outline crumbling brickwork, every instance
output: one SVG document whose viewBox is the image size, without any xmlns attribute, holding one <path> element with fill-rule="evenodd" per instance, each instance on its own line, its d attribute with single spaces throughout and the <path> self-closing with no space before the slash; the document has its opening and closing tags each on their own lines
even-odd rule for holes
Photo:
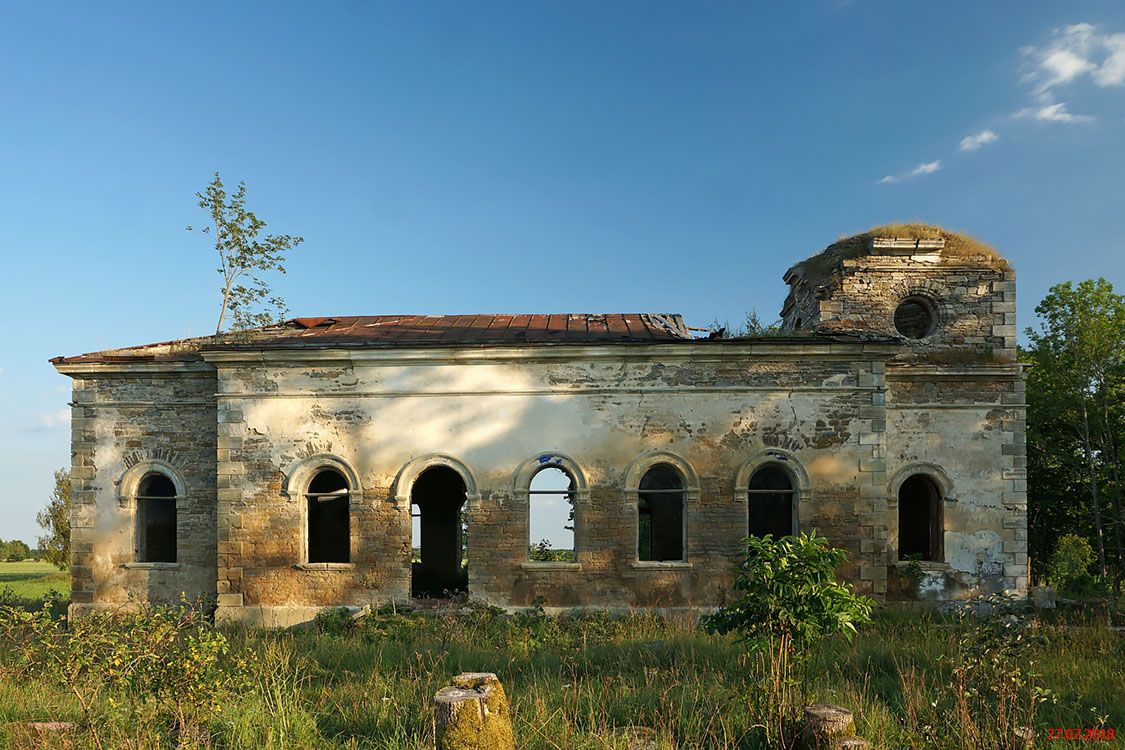
<svg viewBox="0 0 1125 750">
<path fill-rule="evenodd" d="M 411 502 L 415 485 L 431 466 L 449 469 L 466 518 L 469 596 L 503 607 L 713 607 L 729 598 L 740 547 L 749 525 L 751 476 L 762 466 L 780 466 L 791 482 L 796 530 L 816 531 L 850 554 L 840 574 L 880 601 L 944 602 L 992 590 L 1026 590 L 1026 508 L 1023 377 L 1014 355 L 1014 275 L 1000 263 L 941 256 L 940 247 L 899 246 L 821 264 L 822 277 L 791 271 L 785 335 L 743 340 L 693 340 L 666 316 L 653 316 L 656 341 L 607 316 L 591 316 L 582 324 L 628 328 L 634 340 L 502 345 L 461 333 L 452 345 L 402 344 L 366 347 L 337 336 L 331 345 L 310 346 L 308 335 L 288 334 L 272 343 L 127 350 L 55 361 L 74 381 L 74 612 L 144 600 L 215 596 L 219 621 L 278 627 L 309 620 L 324 606 L 408 603 L 412 595 Z M 574 479 L 576 560 L 538 563 L 529 557 L 529 482 L 538 466 L 560 466 Z M 638 508 L 645 471 L 666 464 L 683 480 L 683 559 L 640 560 Z M 176 563 L 140 562 L 135 548 L 137 483 L 147 472 L 165 472 L 178 482 Z M 309 561 L 310 482 L 323 469 L 342 477 L 347 504 L 346 545 L 330 562 Z M 918 337 L 901 335 L 895 307 L 920 295 L 934 316 Z M 920 560 L 901 560 L 900 519 L 933 532 Z M 337 319 L 298 319 L 297 331 L 331 330 Z M 923 498 L 913 489 L 921 475 L 934 491 Z M 921 580 L 910 580 L 906 567 L 922 568 Z"/>
</svg>

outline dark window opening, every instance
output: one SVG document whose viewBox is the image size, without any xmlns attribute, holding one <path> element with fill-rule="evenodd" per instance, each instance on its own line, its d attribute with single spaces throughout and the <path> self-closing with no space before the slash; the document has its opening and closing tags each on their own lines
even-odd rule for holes
<svg viewBox="0 0 1125 750">
<path fill-rule="evenodd" d="M 176 533 L 176 489 L 170 478 L 162 474 L 152 473 L 143 477 L 139 485 L 136 500 L 137 527 L 135 556 L 138 562 L 176 562 L 177 556 Z"/>
<path fill-rule="evenodd" d="M 802 327 L 802 318 L 798 317 L 795 322 L 795 327 L 794 325 L 795 330 L 800 330 Z"/>
<path fill-rule="evenodd" d="M 350 563 L 350 534 L 349 489 L 346 479 L 338 472 L 332 469 L 325 469 L 317 473 L 309 484 L 306 496 L 308 511 L 308 563 Z"/>
<path fill-rule="evenodd" d="M 466 487 L 460 475 L 452 469 L 440 466 L 427 469 L 415 480 L 412 490 L 412 505 L 417 507 L 417 516 L 411 519 L 417 528 L 418 558 L 412 565 L 412 595 L 416 597 L 443 597 L 468 590 L 467 547 L 467 523 L 462 510 L 466 500 Z"/>
<path fill-rule="evenodd" d="M 938 485 L 927 475 L 917 474 L 907 478 L 902 484 L 898 493 L 899 555 L 900 560 L 915 559 L 929 561 L 941 561 L 943 557 L 943 539 L 942 500 Z"/>
<path fill-rule="evenodd" d="M 777 464 L 766 464 L 756 470 L 750 479 L 748 493 L 748 508 L 749 512 L 748 535 L 762 537 L 769 534 L 776 538 L 792 535 L 794 531 L 794 512 L 797 494 L 790 473 L 783 467 Z"/>
<path fill-rule="evenodd" d="M 684 519 L 685 493 L 683 478 L 675 468 L 667 464 L 659 464 L 649 469 L 640 481 L 638 495 L 638 559 L 642 561 L 681 561 L 685 559 L 684 538 Z"/>
<path fill-rule="evenodd" d="M 570 474 L 561 468 L 550 465 L 538 471 L 532 478 L 529 489 L 529 561 L 544 561 L 572 562 L 576 560 L 575 535 L 575 483 Z"/>
<path fill-rule="evenodd" d="M 905 337 L 912 339 L 921 339 L 930 335 L 933 331 L 936 321 L 934 306 L 931 301 L 923 297 L 909 297 L 900 303 L 894 312 L 894 325 L 897 331 Z"/>
</svg>

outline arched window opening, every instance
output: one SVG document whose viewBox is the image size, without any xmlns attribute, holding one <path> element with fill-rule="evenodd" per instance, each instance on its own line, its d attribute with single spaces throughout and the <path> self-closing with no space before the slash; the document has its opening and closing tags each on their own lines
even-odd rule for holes
<svg viewBox="0 0 1125 750">
<path fill-rule="evenodd" d="M 657 464 L 648 470 L 641 479 L 638 489 L 638 559 L 642 561 L 681 561 L 685 559 L 684 534 L 685 482 L 679 471 L 669 464 Z"/>
<path fill-rule="evenodd" d="M 468 590 L 467 549 L 467 526 L 463 507 L 467 499 L 466 483 L 457 471 L 445 466 L 433 466 L 423 471 L 414 482 L 411 491 L 412 517 L 412 537 L 417 543 L 417 559 L 412 565 L 412 595 L 416 597 L 441 597 Z"/>
<path fill-rule="evenodd" d="M 576 490 L 574 478 L 562 468 L 551 466 L 539 470 L 532 478 L 528 492 L 529 498 L 529 560 L 540 562 L 576 562 L 575 533 L 575 508 Z"/>
<path fill-rule="evenodd" d="M 942 501 L 940 488 L 932 478 L 923 474 L 916 474 L 909 477 L 901 484 L 898 494 L 898 520 L 899 538 L 898 551 L 900 560 L 942 561 L 943 555 L 943 538 Z"/>
<path fill-rule="evenodd" d="M 168 476 L 158 473 L 148 473 L 140 480 L 136 497 L 136 512 L 135 559 L 139 562 L 161 562 L 174 563 L 177 559 L 176 487 Z"/>
<path fill-rule="evenodd" d="M 308 563 L 350 563 L 350 537 L 349 488 L 345 477 L 334 469 L 321 469 L 310 482 L 305 496 L 307 501 Z"/>
<path fill-rule="evenodd" d="M 794 523 L 797 494 L 791 474 L 781 465 L 774 463 L 768 463 L 757 469 L 750 479 L 748 493 L 748 535 L 762 537 L 769 534 L 776 538 L 795 534 Z"/>
</svg>

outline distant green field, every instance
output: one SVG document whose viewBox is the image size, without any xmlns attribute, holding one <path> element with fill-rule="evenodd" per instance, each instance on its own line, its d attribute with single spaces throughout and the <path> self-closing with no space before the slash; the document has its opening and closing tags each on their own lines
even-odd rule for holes
<svg viewBox="0 0 1125 750">
<path fill-rule="evenodd" d="M 57 590 L 67 599 L 70 594 L 70 577 L 68 572 L 59 570 L 49 563 L 41 562 L 25 561 L 21 562 L 0 562 L 0 591 L 10 588 L 17 597 L 32 599 L 41 598 L 50 590 Z"/>
</svg>

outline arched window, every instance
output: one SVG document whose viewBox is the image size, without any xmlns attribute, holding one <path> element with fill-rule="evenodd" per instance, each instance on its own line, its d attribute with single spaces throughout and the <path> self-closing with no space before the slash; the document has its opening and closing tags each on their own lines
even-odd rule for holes
<svg viewBox="0 0 1125 750">
<path fill-rule="evenodd" d="M 766 463 L 754 471 L 749 481 L 748 496 L 749 515 L 748 535 L 761 537 L 770 534 L 775 538 L 791 535 L 795 532 L 794 523 L 797 492 L 792 476 L 784 467 L 776 463 Z"/>
<path fill-rule="evenodd" d="M 175 563 L 177 558 L 176 486 L 170 477 L 158 472 L 151 472 L 144 475 L 138 485 L 135 497 L 136 507 L 135 558 L 137 562 L 158 562 Z"/>
<path fill-rule="evenodd" d="M 576 562 L 575 530 L 576 481 L 565 469 L 558 466 L 547 466 L 534 473 L 528 490 L 529 506 L 529 560 L 539 562 Z"/>
<path fill-rule="evenodd" d="M 681 561 L 685 559 L 684 531 L 685 485 L 684 479 L 678 470 L 670 464 L 662 463 L 653 466 L 643 475 L 638 486 L 638 560 L 643 561 Z"/>
<path fill-rule="evenodd" d="M 900 560 L 917 559 L 928 561 L 942 561 L 944 529 L 942 514 L 942 493 L 937 483 L 928 475 L 919 473 L 910 476 L 901 483 L 898 494 L 898 551 Z"/>
<path fill-rule="evenodd" d="M 326 468 L 318 471 L 309 483 L 305 495 L 307 506 L 307 554 L 309 563 L 350 563 L 350 537 L 349 488 L 347 480 L 338 470 Z"/>
</svg>

